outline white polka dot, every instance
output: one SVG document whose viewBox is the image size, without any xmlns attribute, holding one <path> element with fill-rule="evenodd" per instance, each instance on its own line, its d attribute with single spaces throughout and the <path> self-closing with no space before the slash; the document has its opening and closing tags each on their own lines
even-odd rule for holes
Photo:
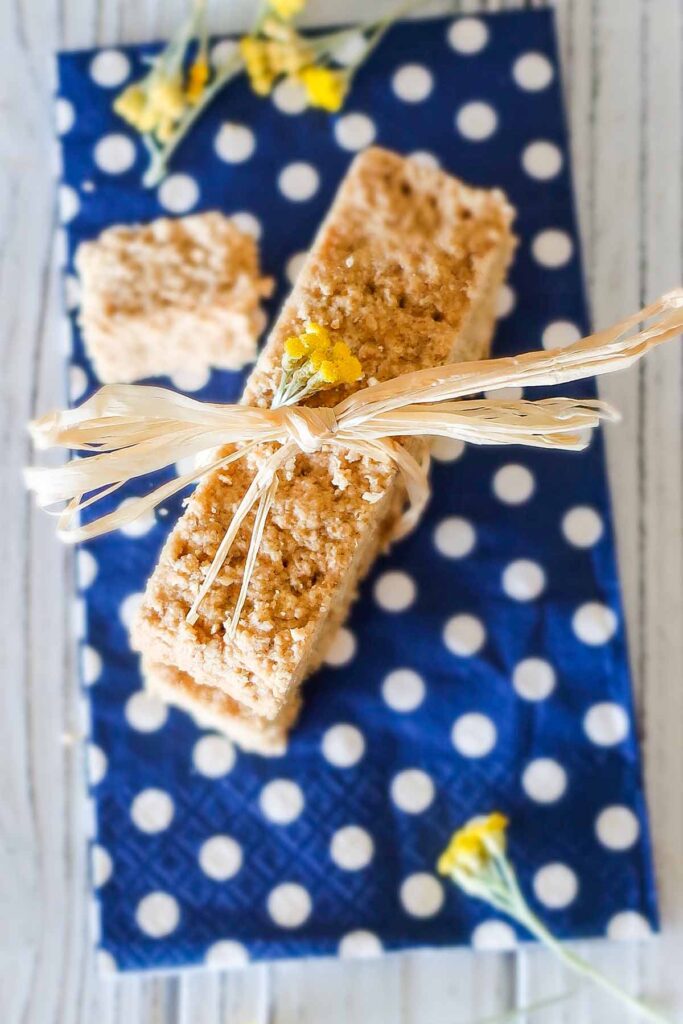
<svg viewBox="0 0 683 1024">
<path fill-rule="evenodd" d="M 431 455 L 437 462 L 444 463 L 448 463 L 456 461 L 462 456 L 465 448 L 465 443 L 459 439 L 440 437 L 433 442 L 431 450 Z"/>
<path fill-rule="evenodd" d="M 307 252 L 300 252 L 292 255 L 287 262 L 286 267 L 286 275 L 291 286 L 295 285 L 300 272 L 304 264 L 308 254 Z"/>
<path fill-rule="evenodd" d="M 416 587 L 412 578 L 402 571 L 389 571 L 382 574 L 376 582 L 373 591 L 376 603 L 385 611 L 394 612 L 402 612 L 414 603 L 416 595 Z"/>
<path fill-rule="evenodd" d="M 260 220 L 252 213 L 248 211 L 240 211 L 231 215 L 231 220 L 238 229 L 243 233 L 250 236 L 256 240 L 260 240 L 262 233 L 262 226 Z"/>
<path fill-rule="evenodd" d="M 368 959 L 381 955 L 383 948 L 381 941 L 374 933 L 363 929 L 359 929 L 348 933 L 341 939 L 338 950 L 339 956 L 343 959 Z"/>
<path fill-rule="evenodd" d="M 603 533 L 603 523 L 601 517 L 593 508 L 586 506 L 576 506 L 565 514 L 562 521 L 562 531 L 567 541 L 576 547 L 583 548 L 591 547 L 599 541 Z"/>
<path fill-rule="evenodd" d="M 274 888 L 269 895 L 267 905 L 269 915 L 277 925 L 283 928 L 296 928 L 303 924 L 310 915 L 312 907 L 310 896 L 304 887 L 296 883 L 284 883 Z"/>
<path fill-rule="evenodd" d="M 515 667 L 512 678 L 514 689 L 523 699 L 531 701 L 539 701 L 548 697 L 555 687 L 556 679 L 553 667 L 544 659 L 532 657 L 520 661 Z"/>
<path fill-rule="evenodd" d="M 513 562 L 503 571 L 502 584 L 504 592 L 511 598 L 518 601 L 524 602 L 536 599 L 543 592 L 545 585 L 545 574 L 542 568 L 535 562 L 527 559 L 520 559 Z"/>
<path fill-rule="evenodd" d="M 96 951 L 96 969 L 99 976 L 108 976 L 117 972 L 117 965 L 115 960 L 111 953 L 103 948 Z"/>
<path fill-rule="evenodd" d="M 355 656 L 357 644 L 354 634 L 347 627 L 342 627 L 337 632 L 325 655 L 325 664 L 334 667 L 340 667 L 348 664 Z"/>
<path fill-rule="evenodd" d="M 134 145 L 130 138 L 122 134 L 110 134 L 99 140 L 95 147 L 94 154 L 95 163 L 103 172 L 114 175 L 123 173 L 133 166 L 136 154 Z"/>
<path fill-rule="evenodd" d="M 232 60 L 238 50 L 238 46 L 237 42 L 231 39 L 222 39 L 212 46 L 210 53 L 210 59 L 211 63 L 214 68 L 220 68 Z"/>
<path fill-rule="evenodd" d="M 130 72 L 130 63 L 128 57 L 123 53 L 117 50 L 103 50 L 94 57 L 90 65 L 90 74 L 93 80 L 102 87 L 113 88 L 121 84 L 128 76 Z"/>
<path fill-rule="evenodd" d="M 570 321 L 562 320 L 550 323 L 545 329 L 542 336 L 542 342 L 543 346 L 546 350 L 550 350 L 565 347 L 580 339 L 581 333 L 576 325 Z"/>
<path fill-rule="evenodd" d="M 131 806 L 131 817 L 137 828 L 146 833 L 153 834 L 163 831 L 170 825 L 174 815 L 174 805 L 172 799 L 165 791 L 155 788 L 149 788 L 140 792 L 134 799 Z"/>
<path fill-rule="evenodd" d="M 219 778 L 229 773 L 235 764 L 236 756 L 235 748 L 228 738 L 218 735 L 207 735 L 198 740 L 193 749 L 193 761 L 195 769 L 201 774 L 209 778 Z"/>
<path fill-rule="evenodd" d="M 262 788 L 259 800 L 261 810 L 265 817 L 277 824 L 283 825 L 291 823 L 300 815 L 304 807 L 304 797 L 300 787 L 296 783 L 286 779 L 274 779 Z"/>
<path fill-rule="evenodd" d="M 64 289 L 65 303 L 68 310 L 72 311 L 80 305 L 81 297 L 81 291 L 79 279 L 70 273 L 64 277 Z M 68 320 L 64 328 L 68 330 Z"/>
<path fill-rule="evenodd" d="M 495 474 L 493 480 L 493 488 L 495 496 L 505 504 L 516 505 L 521 504 L 529 500 L 535 489 L 535 480 L 528 468 L 519 464 L 509 464 L 500 468 Z"/>
<path fill-rule="evenodd" d="M 419 64 L 406 64 L 395 72 L 392 79 L 392 88 L 397 97 L 404 102 L 416 103 L 426 100 L 433 88 L 433 80 L 431 72 L 424 66 Z"/>
<path fill-rule="evenodd" d="M 337 767 L 350 767 L 356 764 L 364 754 L 365 748 L 365 742 L 362 734 L 355 726 L 347 724 L 338 724 L 328 729 L 324 735 L 322 743 L 322 752 L 327 761 Z"/>
<path fill-rule="evenodd" d="M 432 780 L 428 774 L 419 769 L 406 769 L 395 776 L 391 784 L 390 791 L 393 802 L 403 811 L 410 814 L 419 814 L 428 808 L 433 801 L 435 792 Z"/>
<path fill-rule="evenodd" d="M 400 890 L 400 901 L 405 911 L 412 916 L 420 918 L 428 918 L 436 915 L 441 908 L 444 901 L 444 890 L 439 880 L 429 873 L 423 872 L 418 872 L 407 877 L 402 884 Z"/>
<path fill-rule="evenodd" d="M 105 848 L 98 844 L 93 844 L 91 851 L 92 874 L 93 886 L 99 888 L 106 884 L 112 875 L 113 867 L 111 856 Z"/>
<path fill-rule="evenodd" d="M 144 535 L 150 531 L 156 523 L 155 515 L 153 510 L 147 510 L 136 518 L 120 527 L 120 532 L 126 536 L 136 538 Z M 119 509 L 129 507 L 134 503 L 134 499 L 129 498 L 120 503 Z"/>
<path fill-rule="evenodd" d="M 475 546 L 476 536 L 474 529 L 469 521 L 460 517 L 450 517 L 443 520 L 437 527 L 434 534 L 434 543 L 440 554 L 450 558 L 462 558 L 469 554 Z"/>
<path fill-rule="evenodd" d="M 82 677 L 84 685 L 89 686 L 95 683 L 99 679 L 102 669 L 102 660 L 100 654 L 92 647 L 88 645 L 84 645 L 81 652 L 81 659 Z"/>
<path fill-rule="evenodd" d="M 225 881 L 235 876 L 239 871 L 242 865 L 242 850 L 240 846 L 232 837 L 225 835 L 216 835 L 205 841 L 200 848 L 199 855 L 199 863 L 203 873 L 215 881 Z"/>
<path fill-rule="evenodd" d="M 409 154 L 409 158 L 417 164 L 422 167 L 433 169 L 437 169 L 440 167 L 440 163 L 436 155 L 428 151 L 418 150 Z"/>
<path fill-rule="evenodd" d="M 136 911 L 136 919 L 138 926 L 144 933 L 153 938 L 162 938 L 172 933 L 177 927 L 180 917 L 179 905 L 174 897 L 167 893 L 158 891 L 149 894 L 139 901 Z"/>
<path fill-rule="evenodd" d="M 72 617 L 72 626 L 73 634 L 76 638 L 80 639 L 84 637 L 86 630 L 86 609 L 85 602 L 81 599 L 77 598 L 73 598 L 71 607 Z"/>
<path fill-rule="evenodd" d="M 602 702 L 591 706 L 584 719 L 584 728 L 587 735 L 592 742 L 600 746 L 613 746 L 623 741 L 629 733 L 629 722 L 627 714 L 623 707 L 613 702 Z"/>
<path fill-rule="evenodd" d="M 500 288 L 497 296 L 496 309 L 496 314 L 497 318 L 502 319 L 508 316 L 513 310 L 516 304 L 516 295 L 513 289 L 507 284 L 503 284 Z"/>
<path fill-rule="evenodd" d="M 588 602 L 579 607 L 573 616 L 572 627 L 578 639 L 591 646 L 597 646 L 607 643 L 615 634 L 617 627 L 617 619 L 613 610 L 600 602 Z"/>
<path fill-rule="evenodd" d="M 334 48 L 332 52 L 335 62 L 343 66 L 349 66 L 355 64 L 364 56 L 367 44 L 361 32 L 356 32 L 345 36 Z"/>
<path fill-rule="evenodd" d="M 59 186 L 58 199 L 61 223 L 66 224 L 73 220 L 77 215 L 80 209 L 80 200 L 76 191 L 70 185 L 63 184 Z"/>
<path fill-rule="evenodd" d="M 360 870 L 366 867 L 372 859 L 374 852 L 374 842 L 366 830 L 358 826 L 350 825 L 339 829 L 332 838 L 330 846 L 330 855 L 335 864 L 343 870 L 352 871 Z"/>
<path fill-rule="evenodd" d="M 245 125 L 227 122 L 222 125 L 215 139 L 215 150 L 220 159 L 230 164 L 241 163 L 249 159 L 253 154 L 256 144 L 255 136 L 252 130 Z"/>
<path fill-rule="evenodd" d="M 456 116 L 456 125 L 459 132 L 463 137 L 471 141 L 482 141 L 490 137 L 496 130 L 498 118 L 496 112 L 489 104 L 482 101 L 472 101 L 461 107 Z"/>
<path fill-rule="evenodd" d="M 307 94 L 302 84 L 293 78 L 283 78 L 273 90 L 272 97 L 273 103 L 280 112 L 289 115 L 297 115 L 303 112 L 308 105 Z"/>
<path fill-rule="evenodd" d="M 66 98 L 60 97 L 55 100 L 55 121 L 58 134 L 63 135 L 69 132 L 73 125 L 75 120 L 75 111 L 72 103 Z"/>
<path fill-rule="evenodd" d="M 517 945 L 517 937 L 513 927 L 506 922 L 495 920 L 481 922 L 472 932 L 471 941 L 473 948 L 482 951 L 507 951 L 515 949 Z"/>
<path fill-rule="evenodd" d="M 542 904 L 550 909 L 561 909 L 567 907 L 575 898 L 578 891 L 578 882 L 575 872 L 565 864 L 559 863 L 551 863 L 538 870 L 533 879 L 533 886 L 536 897 Z"/>
<path fill-rule="evenodd" d="M 610 939 L 618 941 L 636 941 L 648 938 L 652 935 L 651 926 L 643 915 L 635 911 L 621 911 L 613 916 L 608 923 L 607 934 Z"/>
<path fill-rule="evenodd" d="M 555 760 L 548 758 L 537 758 L 529 763 L 522 775 L 522 785 L 525 792 L 531 799 L 538 803 L 553 803 L 562 797 L 567 787 L 567 775 L 563 767 Z"/>
<path fill-rule="evenodd" d="M 130 630 L 141 606 L 144 596 L 143 592 L 139 592 L 128 595 L 122 602 L 119 609 L 119 617 L 122 624 L 127 630 Z"/>
<path fill-rule="evenodd" d="M 200 390 L 208 384 L 211 376 L 211 371 L 209 367 L 198 362 L 196 365 L 189 365 L 171 375 L 171 380 L 175 388 L 182 392 L 195 392 Z"/>
<path fill-rule="evenodd" d="M 625 806 L 614 805 L 606 808 L 598 815 L 596 822 L 596 833 L 600 842 L 609 849 L 617 851 L 626 850 L 633 846 L 639 837 L 640 827 L 638 819 L 632 810 Z"/>
<path fill-rule="evenodd" d="M 400 712 L 411 712 L 420 705 L 424 699 L 425 693 L 425 685 L 423 679 L 414 671 L 410 669 L 397 669 L 388 674 L 382 684 L 382 696 L 387 705 L 394 710 Z"/>
<path fill-rule="evenodd" d="M 456 720 L 453 726 L 451 736 L 453 746 L 463 756 L 470 758 L 477 758 L 485 756 L 494 748 L 497 738 L 497 730 L 495 725 L 489 717 L 481 713 L 472 712 L 463 715 Z"/>
<path fill-rule="evenodd" d="M 339 118 L 335 123 L 334 130 L 336 141 L 343 149 L 354 152 L 359 151 L 370 145 L 375 139 L 376 131 L 375 124 L 367 115 L 360 113 L 349 113 Z"/>
<path fill-rule="evenodd" d="M 532 251 L 534 258 L 540 265 L 552 269 L 557 269 L 567 264 L 573 255 L 573 241 L 565 231 L 557 229 L 547 229 L 536 235 L 532 243 Z"/>
<path fill-rule="evenodd" d="M 485 46 L 489 37 L 488 29 L 486 25 L 481 19 L 473 17 L 464 17 L 454 21 L 449 28 L 447 38 L 451 47 L 460 54 L 471 55 L 480 52 Z"/>
<path fill-rule="evenodd" d="M 303 162 L 293 162 L 285 167 L 280 174 L 278 180 L 278 186 L 283 195 L 291 201 L 302 202 L 311 198 L 319 188 L 319 174 L 311 164 Z"/>
<path fill-rule="evenodd" d="M 205 964 L 212 969 L 236 968 L 245 966 L 249 960 L 248 950 L 239 942 L 232 940 L 218 940 L 210 946 L 205 955 Z"/>
<path fill-rule="evenodd" d="M 158 200 L 161 206 L 170 213 L 185 214 L 195 206 L 199 198 L 199 188 L 194 178 L 188 175 L 177 173 L 169 176 L 163 181 L 158 190 Z"/>
<path fill-rule="evenodd" d="M 483 647 L 486 637 L 485 629 L 479 619 L 469 614 L 462 614 L 453 617 L 447 621 L 444 631 L 444 641 L 447 648 L 453 653 L 462 657 L 468 657 L 474 655 Z"/>
<path fill-rule="evenodd" d="M 526 173 L 531 177 L 543 181 L 551 179 L 559 173 L 563 164 L 563 159 L 561 151 L 554 143 L 542 140 L 538 140 L 526 146 L 522 154 L 522 165 Z"/>
<path fill-rule="evenodd" d="M 530 52 L 518 57 L 513 66 L 513 76 L 518 86 L 526 91 L 538 91 L 547 87 L 553 79 L 554 75 L 553 66 L 543 53 Z"/>
<path fill-rule="evenodd" d="M 82 367 L 77 365 L 72 365 L 69 369 L 69 391 L 71 402 L 77 402 L 85 393 L 88 386 L 88 379 L 86 374 Z"/>
<path fill-rule="evenodd" d="M 77 554 L 77 569 L 78 581 L 80 589 L 84 590 L 91 586 L 98 573 L 98 565 L 96 560 L 90 551 L 85 548 L 81 548 Z"/>
<path fill-rule="evenodd" d="M 92 786 L 96 786 L 102 781 L 106 774 L 108 764 L 106 755 L 100 747 L 93 743 L 89 743 L 87 749 L 88 776 Z"/>
<path fill-rule="evenodd" d="M 138 732 L 149 733 L 156 731 L 164 725 L 168 716 L 168 708 L 159 698 L 143 690 L 139 690 L 128 698 L 125 707 L 125 714 L 128 724 Z"/>
</svg>

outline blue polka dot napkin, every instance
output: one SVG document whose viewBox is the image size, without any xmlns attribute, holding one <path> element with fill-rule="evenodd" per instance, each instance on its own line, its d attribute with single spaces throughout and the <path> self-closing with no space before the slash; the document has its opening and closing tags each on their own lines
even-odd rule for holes
<svg viewBox="0 0 683 1024">
<path fill-rule="evenodd" d="M 470 815 L 498 808 L 511 817 L 511 850 L 533 904 L 560 936 L 640 936 L 656 925 L 655 896 L 601 439 L 598 435 L 583 455 L 436 445 L 432 501 L 421 528 L 376 565 L 323 670 L 307 686 L 305 712 L 285 755 L 271 760 L 244 754 L 143 694 L 137 658 L 129 649 L 126 629 L 180 502 L 81 547 L 77 588 L 83 605 L 82 676 L 91 708 L 90 781 L 97 809 L 92 878 L 100 903 L 102 961 L 121 970 L 321 954 L 360 956 L 406 947 L 471 943 L 478 948 L 507 947 L 523 935 L 436 877 L 433 864 L 452 830 Z M 281 301 L 355 151 L 373 141 L 437 164 L 479 185 L 504 187 L 519 212 L 520 248 L 501 301 L 496 353 L 564 345 L 588 330 L 552 19 L 545 11 L 398 25 L 359 74 L 342 115 L 301 110 L 296 92 L 283 85 L 265 102 L 240 81 L 222 95 L 177 154 L 170 177 L 155 191 L 143 190 L 144 148 L 111 109 L 116 90 L 140 74 L 152 46 L 62 54 L 57 117 L 65 158 L 60 207 L 68 236 L 67 300 L 78 301 L 71 261 L 78 243 L 112 224 L 218 207 L 260 237 L 264 266 L 279 282 L 271 313 Z M 235 400 L 242 388 L 241 375 L 215 372 L 208 378 L 190 367 L 171 384 L 204 399 Z M 98 386 L 74 323 L 70 397 L 76 402 Z M 574 396 L 594 394 L 589 382 L 564 389 Z"/>
</svg>

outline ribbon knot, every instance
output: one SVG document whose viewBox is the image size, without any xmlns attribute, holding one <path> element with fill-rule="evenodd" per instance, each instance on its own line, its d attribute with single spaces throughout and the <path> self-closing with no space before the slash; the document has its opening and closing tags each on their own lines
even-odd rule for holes
<svg viewBox="0 0 683 1024">
<path fill-rule="evenodd" d="M 304 453 L 311 454 L 321 449 L 324 443 L 334 436 L 338 428 L 337 419 L 333 408 L 319 407 L 314 408 L 291 406 L 272 410 L 277 416 L 288 436 Z"/>
</svg>

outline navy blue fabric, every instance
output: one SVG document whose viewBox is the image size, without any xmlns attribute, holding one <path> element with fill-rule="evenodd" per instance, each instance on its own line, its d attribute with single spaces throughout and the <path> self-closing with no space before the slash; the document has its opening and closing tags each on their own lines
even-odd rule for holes
<svg viewBox="0 0 683 1024">
<path fill-rule="evenodd" d="M 453 828 L 472 815 L 499 808 L 511 817 L 511 851 L 532 902 L 560 936 L 620 935 L 625 922 L 656 925 L 656 906 L 601 437 L 581 455 L 470 447 L 456 459 L 433 464 L 433 498 L 420 529 L 375 566 L 328 665 L 306 687 L 305 709 L 285 755 L 270 759 L 197 745 L 204 735 L 185 714 L 144 705 L 137 656 L 129 650 L 126 623 L 181 503 L 172 501 L 134 536 L 118 533 L 87 543 L 79 555 L 79 588 L 84 603 L 83 674 L 91 709 L 93 791 L 98 815 L 95 878 L 101 910 L 101 943 L 107 961 L 122 970 L 337 953 L 344 936 L 361 931 L 341 947 L 344 953 L 457 943 L 500 944 L 509 933 L 479 927 L 494 917 L 485 906 L 428 877 Z M 350 113 L 369 117 L 377 142 L 402 152 L 427 151 L 446 169 L 479 185 L 504 187 L 518 211 L 519 245 L 495 340 L 495 353 L 507 355 L 588 331 L 552 17 L 545 11 L 481 17 L 487 39 L 476 53 L 457 52 L 450 19 L 395 26 L 356 80 L 342 116 L 285 113 L 238 81 L 220 96 L 176 155 L 171 186 L 147 191 L 139 184 L 146 160 L 142 146 L 110 107 L 119 85 L 138 76 L 152 47 L 130 47 L 102 58 L 94 51 L 61 54 L 59 87 L 69 268 L 77 245 L 112 224 L 150 220 L 171 208 L 251 213 L 260 222 L 263 265 L 278 280 L 271 315 L 288 291 L 287 262 L 308 246 L 354 153 L 339 144 L 336 124 Z M 250 127 L 256 147 L 242 162 L 225 162 L 213 145 L 226 121 Z M 275 822 L 265 785 L 285 779 L 298 785 L 304 808 L 286 825 Z M 277 185 L 284 167 L 304 161 L 317 171 L 317 188 L 311 198 L 292 202 Z M 79 399 L 97 387 L 73 314 L 72 399 Z M 215 371 L 195 397 L 231 401 L 241 392 L 243 376 Z M 120 138 L 108 160 L 96 144 L 113 132 L 136 145 L 133 166 L 111 173 L 127 162 Z M 428 69 L 426 97 L 416 100 L 425 75 L 397 70 L 416 63 Z M 496 114 L 480 111 L 455 119 L 469 102 L 485 102 Z M 563 394 L 594 395 L 590 381 L 565 387 Z M 346 834 L 348 855 L 336 831 L 352 824 L 364 832 Z M 232 842 L 203 846 L 215 836 L 229 836 Z M 539 139 L 552 147 L 526 152 Z M 531 67 L 515 63 L 532 51 Z"/>
</svg>

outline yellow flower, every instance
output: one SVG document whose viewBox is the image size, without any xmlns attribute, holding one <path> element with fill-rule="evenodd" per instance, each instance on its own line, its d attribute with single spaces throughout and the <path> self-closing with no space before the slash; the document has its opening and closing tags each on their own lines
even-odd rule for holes
<svg viewBox="0 0 683 1024">
<path fill-rule="evenodd" d="M 165 118 L 176 121 L 181 117 L 186 107 L 186 100 L 181 81 L 179 76 L 169 77 L 158 76 L 151 80 L 148 96 L 149 104 L 160 119 Z"/>
<path fill-rule="evenodd" d="M 209 65 L 204 57 L 198 57 L 189 69 L 188 80 L 185 93 L 186 99 L 190 104 L 194 105 L 200 100 L 210 75 Z"/>
<path fill-rule="evenodd" d="M 294 360 L 298 360 L 304 357 L 308 352 L 308 347 L 304 340 L 303 340 L 297 336 L 292 336 L 287 338 L 284 344 L 284 349 L 287 356 Z"/>
<path fill-rule="evenodd" d="M 351 352 L 347 344 L 340 340 L 334 340 L 327 328 L 310 320 L 299 335 L 292 335 L 285 340 L 282 364 L 282 379 L 274 401 L 275 405 L 290 404 L 318 391 L 339 384 L 351 384 L 361 379 L 363 375 L 361 363 Z"/>
<path fill-rule="evenodd" d="M 468 875 L 477 874 L 486 867 L 493 857 L 504 855 L 506 847 L 506 831 L 509 821 L 502 813 L 495 812 L 485 817 L 475 817 L 453 835 L 448 846 L 439 859 L 437 867 L 440 874 L 451 876 L 458 871 Z"/>
<path fill-rule="evenodd" d="M 331 112 L 336 112 L 340 110 L 345 98 L 348 86 L 348 79 L 344 73 L 313 65 L 309 65 L 301 70 L 298 76 L 304 87 L 310 105 Z"/>
<path fill-rule="evenodd" d="M 306 0 L 270 0 L 270 8 L 282 19 L 288 20 L 299 14 L 305 6 Z"/>
<path fill-rule="evenodd" d="M 139 127 L 138 123 L 144 113 L 147 101 L 145 92 L 139 85 L 134 84 L 129 86 L 116 97 L 113 106 L 116 113 L 135 127 Z"/>
<path fill-rule="evenodd" d="M 339 373 L 337 364 L 331 360 L 322 358 L 318 371 L 323 381 L 327 384 L 336 384 L 339 380 Z"/>
<path fill-rule="evenodd" d="M 240 41 L 240 50 L 250 82 L 252 89 L 259 95 L 264 96 L 269 94 L 277 76 L 271 66 L 268 54 L 267 43 L 252 36 L 245 36 Z"/>
</svg>

